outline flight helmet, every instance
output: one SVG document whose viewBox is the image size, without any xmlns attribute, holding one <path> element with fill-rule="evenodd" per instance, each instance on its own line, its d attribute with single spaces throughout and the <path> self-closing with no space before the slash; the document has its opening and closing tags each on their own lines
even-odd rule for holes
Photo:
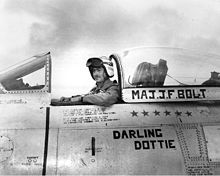
<svg viewBox="0 0 220 176">
<path fill-rule="evenodd" d="M 98 57 L 90 58 L 88 59 L 86 65 L 89 69 L 91 75 L 94 80 L 92 73 L 92 68 L 97 67 L 103 67 L 105 71 L 107 76 L 110 78 L 114 76 L 114 72 L 113 63 L 108 57 L 104 56 L 100 57 Z"/>
</svg>

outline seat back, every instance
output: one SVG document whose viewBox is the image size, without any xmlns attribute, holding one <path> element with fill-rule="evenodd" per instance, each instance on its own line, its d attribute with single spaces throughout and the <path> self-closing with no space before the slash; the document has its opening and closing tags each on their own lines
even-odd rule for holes
<svg viewBox="0 0 220 176">
<path fill-rule="evenodd" d="M 147 62 L 143 62 L 138 65 L 135 71 L 132 81 L 132 85 L 148 87 L 149 86 L 163 86 L 166 76 L 168 69 L 166 60 L 160 59 L 158 63 L 159 64 L 152 64 Z"/>
</svg>

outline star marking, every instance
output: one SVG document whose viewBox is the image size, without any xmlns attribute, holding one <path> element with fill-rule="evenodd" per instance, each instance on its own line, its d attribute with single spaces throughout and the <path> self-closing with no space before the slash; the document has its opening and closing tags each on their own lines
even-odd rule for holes
<svg viewBox="0 0 220 176">
<path fill-rule="evenodd" d="M 177 116 L 181 116 L 182 114 L 182 112 L 176 111 L 175 113 Z"/>
<path fill-rule="evenodd" d="M 134 109 L 132 113 L 131 111 L 132 117 L 137 116 L 138 112 L 135 112 Z"/>
<path fill-rule="evenodd" d="M 169 114 L 169 117 L 171 112 L 166 110 L 165 112 L 164 112 L 167 117 Z"/>
<path fill-rule="evenodd" d="M 149 116 L 149 112 L 146 112 L 144 109 L 142 113 L 144 116 Z"/>
<path fill-rule="evenodd" d="M 187 111 L 185 114 L 189 117 L 190 116 L 192 116 L 192 112 Z"/>
<path fill-rule="evenodd" d="M 155 116 L 160 116 L 160 112 L 156 110 L 152 113 L 155 113 Z"/>
</svg>

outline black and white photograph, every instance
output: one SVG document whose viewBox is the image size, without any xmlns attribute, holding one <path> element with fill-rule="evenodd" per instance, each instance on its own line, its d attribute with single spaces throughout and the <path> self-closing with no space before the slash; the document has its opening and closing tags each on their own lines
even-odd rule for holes
<svg viewBox="0 0 220 176">
<path fill-rule="evenodd" d="M 0 175 L 220 175 L 220 22 L 220 0 L 0 0 Z"/>
</svg>

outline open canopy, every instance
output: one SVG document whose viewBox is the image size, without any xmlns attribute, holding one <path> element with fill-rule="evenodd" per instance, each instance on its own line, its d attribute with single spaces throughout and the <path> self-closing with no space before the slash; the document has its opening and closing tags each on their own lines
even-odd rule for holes
<svg viewBox="0 0 220 176">
<path fill-rule="evenodd" d="M 220 79 L 219 75 L 220 69 L 220 56 L 212 54 L 206 54 L 190 50 L 181 49 L 177 48 L 155 47 L 143 47 L 141 48 L 137 48 L 125 51 L 119 54 L 122 64 L 124 83 L 124 87 L 145 87 L 164 86 L 187 85 L 201 85 L 216 86 L 220 86 Z"/>
</svg>

